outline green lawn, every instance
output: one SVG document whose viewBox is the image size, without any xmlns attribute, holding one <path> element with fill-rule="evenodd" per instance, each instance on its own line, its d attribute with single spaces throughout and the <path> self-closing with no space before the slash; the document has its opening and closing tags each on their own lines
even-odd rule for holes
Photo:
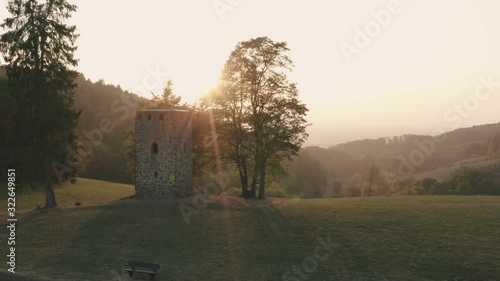
<svg viewBox="0 0 500 281">
<path fill-rule="evenodd" d="M 18 271 L 71 280 L 121 280 L 113 277 L 123 272 L 122 263 L 129 259 L 159 262 L 162 266 L 156 280 L 229 280 L 282 280 L 283 273 L 314 255 L 318 237 L 330 236 L 340 246 L 308 276 L 306 280 L 404 281 L 443 280 L 476 281 L 500 280 L 500 197 L 457 197 L 424 196 L 420 197 L 390 197 L 343 199 L 263 201 L 253 200 L 247 201 L 231 198 L 216 198 L 186 225 L 176 201 L 139 201 L 131 199 L 101 206 L 64 208 L 48 211 L 36 211 L 24 215 L 17 230 L 18 254 Z M 132 187 L 124 185 L 108 185 L 115 190 L 103 191 L 107 184 L 82 180 L 79 184 L 90 183 L 87 187 L 69 186 L 58 190 L 59 202 L 75 203 L 71 196 L 78 195 L 84 206 L 87 201 L 93 205 L 131 195 Z M 74 194 L 63 200 L 62 195 L 66 192 Z M 24 205 L 22 195 L 18 201 Z"/>
<path fill-rule="evenodd" d="M 109 182 L 82 178 L 78 178 L 77 184 L 66 183 L 60 186 L 56 186 L 54 191 L 56 198 L 59 207 L 74 207 L 76 202 L 80 202 L 83 206 L 104 204 L 135 194 L 134 185 L 129 185 Z M 21 193 L 18 188 L 16 194 L 17 200 L 16 208 L 19 212 L 34 210 L 38 206 L 43 207 L 45 204 L 45 191 L 43 186 L 39 186 L 34 190 L 30 185 L 24 185 Z M 7 192 L 0 193 L 0 200 L 6 201 L 7 196 Z M 0 189 L 4 192 L 7 188 L 4 182 Z M 4 215 L 6 211 L 3 207 L 0 211 Z"/>
</svg>

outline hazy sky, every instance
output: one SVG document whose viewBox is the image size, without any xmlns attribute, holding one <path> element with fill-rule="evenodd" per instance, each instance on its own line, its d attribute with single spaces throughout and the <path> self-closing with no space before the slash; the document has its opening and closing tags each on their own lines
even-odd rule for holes
<svg viewBox="0 0 500 281">
<path fill-rule="evenodd" d="M 155 0 L 131 1 L 115 0 L 93 1 L 76 0 L 71 2 L 79 6 L 72 20 L 79 32 L 77 56 L 80 60 L 78 70 L 94 81 L 103 78 L 107 83 L 118 84 L 124 89 L 131 90 L 146 86 L 159 93 L 163 85 L 154 88 L 153 80 L 148 80 L 151 69 L 158 69 L 174 81 L 175 91 L 187 101 L 194 102 L 214 85 L 227 58 L 238 42 L 265 35 L 276 41 L 288 41 L 295 70 L 288 78 L 298 83 L 302 99 L 306 102 L 310 110 L 308 121 L 314 124 L 309 128 L 310 138 L 307 144 L 325 146 L 361 138 L 371 138 L 412 133 L 430 134 L 437 129 L 448 131 L 456 127 L 500 122 L 500 83 L 483 81 L 490 79 L 500 82 L 500 0 L 420 0 L 343 1 L 247 0 Z M 3 20 L 7 15 L 3 8 L 0 15 Z M 7 0 L 0 0 L 1 6 L 6 7 Z"/>
</svg>

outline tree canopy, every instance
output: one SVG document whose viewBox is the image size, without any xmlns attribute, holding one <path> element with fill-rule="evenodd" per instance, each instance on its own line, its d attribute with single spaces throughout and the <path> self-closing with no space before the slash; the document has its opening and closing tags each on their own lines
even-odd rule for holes
<svg viewBox="0 0 500 281">
<path fill-rule="evenodd" d="M 287 56 L 288 48 L 286 42 L 275 42 L 267 37 L 261 37 L 238 43 L 229 57 L 223 69 L 218 89 L 213 92 L 209 101 L 217 129 L 218 139 L 225 152 L 222 156 L 236 164 L 238 169 L 242 188 L 242 196 L 247 193 L 249 177 L 251 171 L 251 196 L 255 197 L 257 184 L 259 184 L 259 198 L 265 198 L 266 171 L 270 168 L 279 168 L 282 160 L 296 154 L 307 138 L 305 117 L 308 110 L 305 104 L 299 101 L 297 85 L 289 81 L 286 76 L 293 66 L 291 59 Z M 275 165 L 267 167 L 271 163 Z"/>
</svg>

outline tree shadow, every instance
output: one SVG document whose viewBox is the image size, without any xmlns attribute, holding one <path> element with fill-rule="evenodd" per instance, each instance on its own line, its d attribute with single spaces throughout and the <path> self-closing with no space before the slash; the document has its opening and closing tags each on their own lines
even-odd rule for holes
<svg viewBox="0 0 500 281">
<path fill-rule="evenodd" d="M 305 259 L 313 256 L 320 237 L 326 240 L 330 234 L 333 241 L 340 244 L 327 260 L 318 263 L 318 268 L 308 275 L 308 280 L 355 280 L 380 274 L 369 247 L 358 242 L 351 229 L 344 229 L 334 216 L 317 210 L 315 206 L 291 205 L 278 205 L 268 201 L 255 200 L 247 202 L 250 206 L 234 206 L 219 204 L 210 204 L 193 217 L 190 224 L 186 224 L 178 207 L 181 201 L 164 203 L 144 201 L 135 201 L 125 204 L 113 204 L 96 207 L 67 209 L 36 213 L 24 222 L 20 229 L 27 233 L 23 236 L 34 235 L 21 247 L 33 247 L 33 254 L 26 248 L 22 254 L 38 255 L 30 258 L 30 269 L 54 277 L 82 280 L 112 280 L 124 274 L 124 264 L 129 260 L 136 260 L 159 263 L 161 267 L 155 280 L 281 280 L 284 273 L 291 270 L 292 266 L 301 266 Z M 147 280 L 147 275 L 137 275 L 136 280 Z M 369 230 L 355 224 L 363 233 Z"/>
</svg>

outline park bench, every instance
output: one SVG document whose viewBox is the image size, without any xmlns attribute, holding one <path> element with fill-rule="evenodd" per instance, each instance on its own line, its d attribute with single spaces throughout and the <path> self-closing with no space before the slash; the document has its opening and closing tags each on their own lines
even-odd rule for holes
<svg viewBox="0 0 500 281">
<path fill-rule="evenodd" d="M 150 276 L 151 280 L 154 280 L 154 278 L 158 271 L 160 267 L 160 265 L 156 263 L 143 262 L 137 261 L 129 261 L 126 269 L 124 270 L 128 272 L 129 276 L 133 276 L 134 272 L 143 273 L 147 274 Z"/>
</svg>

